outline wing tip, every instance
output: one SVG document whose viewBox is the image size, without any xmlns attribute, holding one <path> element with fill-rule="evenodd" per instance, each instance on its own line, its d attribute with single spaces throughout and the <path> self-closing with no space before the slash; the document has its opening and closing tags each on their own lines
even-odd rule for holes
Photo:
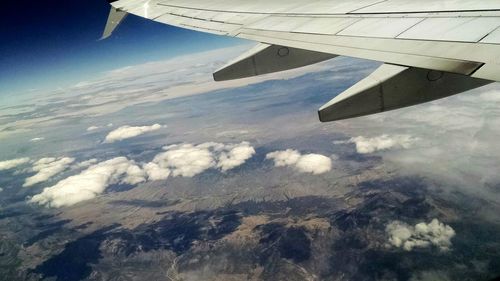
<svg viewBox="0 0 500 281">
<path fill-rule="evenodd" d="M 104 40 L 110 37 L 112 34 L 118 27 L 126 17 L 127 13 L 112 6 L 111 6 L 107 22 L 106 23 L 105 28 L 101 37 L 98 41 Z M 114 2 L 115 0 L 111 1 Z"/>
</svg>

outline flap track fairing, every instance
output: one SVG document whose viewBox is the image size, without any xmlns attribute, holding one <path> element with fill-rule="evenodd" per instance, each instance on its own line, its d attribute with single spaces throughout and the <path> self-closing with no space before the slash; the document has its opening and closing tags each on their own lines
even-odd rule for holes
<svg viewBox="0 0 500 281">
<path fill-rule="evenodd" d="M 336 57 L 335 55 L 281 46 L 261 43 L 225 66 L 216 71 L 213 75 L 215 81 L 223 81 L 244 78 L 282 71 L 301 67 L 320 62 Z"/>
<path fill-rule="evenodd" d="M 337 96 L 319 109 L 319 115 L 320 121 L 325 122 L 334 121 L 377 113 L 414 105 L 450 96 L 491 83 L 492 81 L 475 78 L 469 76 L 425 69 L 401 66 L 388 64 L 384 64 L 367 77 Z"/>
</svg>

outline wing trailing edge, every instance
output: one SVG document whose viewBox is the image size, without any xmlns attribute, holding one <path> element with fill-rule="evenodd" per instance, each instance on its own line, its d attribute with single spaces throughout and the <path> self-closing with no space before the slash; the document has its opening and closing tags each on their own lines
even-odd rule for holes
<svg viewBox="0 0 500 281">
<path fill-rule="evenodd" d="M 456 74 L 433 70 L 402 66 L 388 64 L 384 64 L 367 77 L 337 96 L 319 109 L 319 119 L 323 122 L 335 121 L 377 113 L 414 105 L 450 96 L 491 83 L 493 81 L 474 78 L 466 75 Z"/>
</svg>

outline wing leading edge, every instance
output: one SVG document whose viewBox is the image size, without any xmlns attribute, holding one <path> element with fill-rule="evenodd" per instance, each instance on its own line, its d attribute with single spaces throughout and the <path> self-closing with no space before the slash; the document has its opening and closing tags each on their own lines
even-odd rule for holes
<svg viewBox="0 0 500 281">
<path fill-rule="evenodd" d="M 186 0 L 120 0 L 111 2 L 112 8 L 104 36 L 109 36 L 122 19 L 121 13 L 129 13 L 167 24 L 214 34 L 239 37 L 262 43 L 213 74 L 216 81 L 242 78 L 285 70 L 312 64 L 341 55 L 379 61 L 386 63 L 368 77 L 339 95 L 319 109 L 320 120 L 324 122 L 356 117 L 413 105 L 441 98 L 479 87 L 500 79 L 500 0 L 486 0 L 478 1 L 430 0 L 423 5 L 407 0 L 358 0 L 317 0 L 313 3 L 307 0 L 293 0 L 285 2 L 277 0 L 220 0 L 216 1 Z"/>
</svg>

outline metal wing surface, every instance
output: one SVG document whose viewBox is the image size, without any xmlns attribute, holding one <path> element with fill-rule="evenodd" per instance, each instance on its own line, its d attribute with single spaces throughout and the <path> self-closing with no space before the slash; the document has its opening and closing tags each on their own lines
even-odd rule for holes
<svg viewBox="0 0 500 281">
<path fill-rule="evenodd" d="M 125 12 L 174 26 L 221 35 L 238 37 L 260 42 L 258 46 L 213 74 L 216 80 L 236 79 L 299 67 L 339 56 L 348 56 L 378 61 L 386 63 L 371 75 L 335 98 L 320 109 L 319 113 L 321 121 L 332 121 L 375 113 L 416 104 L 455 94 L 496 81 L 500 81 L 500 0 L 426 0 L 420 1 L 398 0 L 315 0 L 291 0 L 287 1 L 273 0 L 120 0 L 111 2 L 115 12 Z"/>
</svg>

